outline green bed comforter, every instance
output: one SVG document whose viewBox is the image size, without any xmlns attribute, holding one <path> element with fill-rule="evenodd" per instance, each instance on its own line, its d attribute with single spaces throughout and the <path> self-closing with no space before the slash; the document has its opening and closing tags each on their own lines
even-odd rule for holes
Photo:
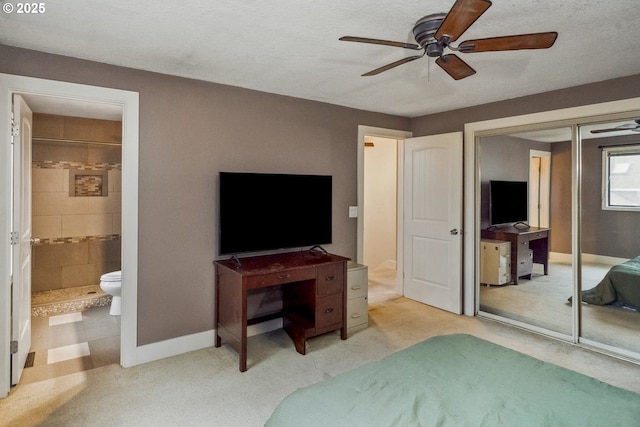
<svg viewBox="0 0 640 427">
<path fill-rule="evenodd" d="M 583 291 L 581 298 L 586 303 L 598 305 L 605 305 L 617 301 L 624 304 L 640 307 L 640 257 L 637 257 L 622 264 L 612 267 L 603 279 L 598 285 L 591 289 Z"/>
<path fill-rule="evenodd" d="M 359 426 L 593 426 L 638 426 L 640 422 L 640 395 L 632 392 L 611 386 L 594 379 L 468 335 L 450 335 L 431 338 L 379 361 L 361 367 L 292 393 L 279 404 L 265 425 L 270 427 Z"/>
</svg>

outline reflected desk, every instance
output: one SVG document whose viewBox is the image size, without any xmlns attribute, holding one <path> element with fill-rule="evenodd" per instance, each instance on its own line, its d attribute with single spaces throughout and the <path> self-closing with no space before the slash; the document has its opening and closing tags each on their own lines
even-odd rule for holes
<svg viewBox="0 0 640 427">
<path fill-rule="evenodd" d="M 532 269 L 532 263 L 542 264 L 544 268 L 544 274 L 548 275 L 549 241 L 550 228 L 531 227 L 527 229 L 522 229 L 511 226 L 498 227 L 481 230 L 481 238 L 505 241 L 511 242 L 511 275 L 513 284 L 517 284 L 520 277 L 531 279 Z"/>
</svg>

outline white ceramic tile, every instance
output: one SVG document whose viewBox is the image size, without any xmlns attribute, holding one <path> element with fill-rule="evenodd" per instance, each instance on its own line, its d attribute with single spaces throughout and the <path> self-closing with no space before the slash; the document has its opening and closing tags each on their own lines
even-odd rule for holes
<svg viewBox="0 0 640 427">
<path fill-rule="evenodd" d="M 64 202 L 68 199 L 68 194 L 61 192 L 39 192 L 41 193 L 34 192 L 32 196 L 33 209 L 32 211 L 34 216 L 56 215 L 60 215 L 64 213 L 63 206 Z"/>
<path fill-rule="evenodd" d="M 78 322 L 83 320 L 82 313 L 77 312 L 73 313 L 68 313 L 49 317 L 49 326 L 59 325 L 71 323 Z"/>
<path fill-rule="evenodd" d="M 32 192 L 59 192 L 63 191 L 64 175 L 64 171 L 61 169 L 50 169 L 32 168 Z"/>
<path fill-rule="evenodd" d="M 69 194 L 69 178 L 70 180 L 69 173 L 69 169 L 64 169 L 63 172 L 62 183 L 63 181 L 63 190 L 61 190 L 67 194 Z"/>
<path fill-rule="evenodd" d="M 106 203 L 104 212 L 109 213 L 120 213 L 122 209 L 121 206 L 121 192 L 117 191 L 109 192 L 109 196 L 106 198 Z"/>
<path fill-rule="evenodd" d="M 88 214 L 86 215 L 66 215 L 62 217 L 62 232 L 64 236 L 95 236 L 112 234 L 113 217 L 109 214 L 99 215 L 101 214 Z"/>
<path fill-rule="evenodd" d="M 90 355 L 89 347 L 87 341 L 82 343 L 74 344 L 66 346 L 49 349 L 48 352 L 47 363 L 51 364 L 63 361 L 82 357 Z"/>
<path fill-rule="evenodd" d="M 40 238 L 51 238 L 62 237 L 62 217 L 59 215 L 52 216 L 32 216 L 32 236 Z"/>
<path fill-rule="evenodd" d="M 107 173 L 109 174 L 108 182 L 108 186 L 109 192 L 115 191 L 118 192 L 122 191 L 122 184 L 121 186 L 122 178 L 122 171 L 118 170 L 111 170 Z"/>
<path fill-rule="evenodd" d="M 113 214 L 113 234 L 121 234 L 121 226 L 122 218 L 121 214 Z"/>
</svg>

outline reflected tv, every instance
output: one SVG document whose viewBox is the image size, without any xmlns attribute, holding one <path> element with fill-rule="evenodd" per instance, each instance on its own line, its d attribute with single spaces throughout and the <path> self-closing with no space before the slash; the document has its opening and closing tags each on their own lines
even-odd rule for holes
<svg viewBox="0 0 640 427">
<path fill-rule="evenodd" d="M 490 219 L 491 225 L 498 225 L 518 223 L 521 222 L 526 223 L 528 218 L 528 183 L 525 181 L 492 181 L 490 183 Z"/>
</svg>

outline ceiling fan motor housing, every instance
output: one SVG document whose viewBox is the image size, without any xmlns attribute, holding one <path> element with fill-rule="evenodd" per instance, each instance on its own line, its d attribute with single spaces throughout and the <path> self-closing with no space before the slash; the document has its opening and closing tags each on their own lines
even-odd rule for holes
<svg viewBox="0 0 640 427">
<path fill-rule="evenodd" d="M 423 17 L 416 22 L 413 28 L 413 34 L 415 39 L 418 44 L 425 49 L 427 56 L 433 57 L 437 57 L 441 56 L 444 46 L 439 45 L 434 36 L 443 21 L 447 15 L 446 13 L 437 13 L 435 14 L 431 14 Z"/>
</svg>

